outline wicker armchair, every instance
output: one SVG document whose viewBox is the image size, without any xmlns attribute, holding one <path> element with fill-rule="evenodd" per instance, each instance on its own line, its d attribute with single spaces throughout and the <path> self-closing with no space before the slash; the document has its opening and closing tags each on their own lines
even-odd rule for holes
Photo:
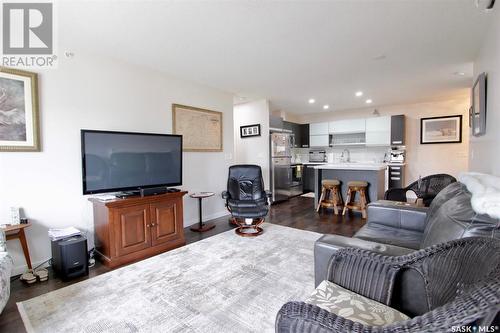
<svg viewBox="0 0 500 333">
<path fill-rule="evenodd" d="M 500 310 L 500 239 L 474 237 L 461 239 L 434 246 L 400 257 L 383 256 L 369 251 L 351 248 L 340 250 L 330 260 L 327 279 L 332 282 L 356 293 L 377 301 L 403 312 L 398 300 L 405 296 L 397 289 L 398 281 L 408 271 L 416 272 L 425 282 L 419 291 L 417 283 L 412 292 L 424 295 L 428 311 L 415 316 L 411 319 L 384 326 L 368 326 L 349 320 L 313 305 L 302 302 L 290 302 L 285 304 L 278 313 L 276 321 L 276 332 L 390 332 L 451 332 L 452 326 L 483 325 L 491 325 Z"/>
<path fill-rule="evenodd" d="M 439 192 L 450 184 L 456 182 L 456 178 L 450 175 L 446 174 L 436 174 L 434 175 L 430 175 L 425 177 L 420 180 L 420 187 L 419 185 L 419 181 L 415 181 L 408 186 L 404 188 L 392 188 L 386 191 L 384 195 L 384 199 L 388 200 L 406 202 L 406 193 L 409 189 L 415 192 L 418 198 L 422 198 L 425 206 L 429 206 L 432 201 L 437 195 Z"/>
</svg>

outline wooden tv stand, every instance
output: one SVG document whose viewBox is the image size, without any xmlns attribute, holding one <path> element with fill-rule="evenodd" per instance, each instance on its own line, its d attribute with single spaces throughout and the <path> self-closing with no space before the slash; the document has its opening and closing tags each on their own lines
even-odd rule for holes
<svg viewBox="0 0 500 333">
<path fill-rule="evenodd" d="M 97 198 L 88 199 L 93 203 L 95 244 L 96 252 L 105 265 L 109 267 L 116 267 L 128 263 L 144 259 L 151 256 L 185 245 L 185 240 L 183 230 L 183 196 L 188 192 L 177 192 L 143 197 L 138 196 L 124 199 L 118 199 L 110 201 L 102 201 Z"/>
</svg>

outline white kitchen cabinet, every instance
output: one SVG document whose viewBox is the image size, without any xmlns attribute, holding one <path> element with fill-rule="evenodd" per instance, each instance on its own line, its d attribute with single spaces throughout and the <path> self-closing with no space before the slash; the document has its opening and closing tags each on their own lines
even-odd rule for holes
<svg viewBox="0 0 500 333">
<path fill-rule="evenodd" d="M 328 126 L 329 126 L 327 122 L 323 122 L 325 123 L 311 123 L 309 127 L 309 134 L 312 135 L 328 135 L 329 131 L 328 130 Z"/>
<path fill-rule="evenodd" d="M 329 145 L 329 135 L 327 134 L 323 135 L 310 135 L 309 138 L 309 146 L 312 147 L 328 147 Z"/>
<path fill-rule="evenodd" d="M 374 117 L 372 118 L 367 118 L 365 124 L 366 122 L 366 146 L 389 146 L 391 139 L 391 117 Z"/>
<path fill-rule="evenodd" d="M 329 129 L 329 133 L 339 134 L 350 133 L 361 133 L 366 131 L 365 118 L 361 119 L 354 119 L 342 120 L 330 122 L 328 124 Z"/>
</svg>

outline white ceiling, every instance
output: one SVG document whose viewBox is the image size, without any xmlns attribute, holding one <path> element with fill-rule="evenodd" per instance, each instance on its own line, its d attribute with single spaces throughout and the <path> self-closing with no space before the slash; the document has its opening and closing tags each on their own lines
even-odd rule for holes
<svg viewBox="0 0 500 333">
<path fill-rule="evenodd" d="M 373 106 L 434 100 L 457 94 L 471 85 L 472 64 L 492 16 L 481 12 L 474 6 L 474 0 L 345 0 L 340 1 L 133 1 L 59 2 L 59 43 L 77 54 L 81 51 L 111 56 L 132 63 L 147 66 L 169 74 L 247 97 L 261 96 L 270 100 L 274 108 L 296 113 L 321 112 L 321 104 L 330 104 L 330 110 L 364 107 L 366 98 L 373 99 Z M 364 92 L 363 98 L 355 98 L 354 93 L 360 89 Z M 312 96 L 318 102 L 312 106 L 306 102 Z M 465 76 L 452 75 L 455 72 L 465 72 Z M 375 59 L 383 55 L 385 59 Z"/>
</svg>

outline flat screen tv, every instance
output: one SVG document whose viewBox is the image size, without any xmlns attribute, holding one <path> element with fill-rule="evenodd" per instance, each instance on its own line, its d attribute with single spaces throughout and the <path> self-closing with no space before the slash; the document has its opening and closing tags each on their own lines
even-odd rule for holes
<svg viewBox="0 0 500 333">
<path fill-rule="evenodd" d="M 83 194 L 89 194 L 122 191 L 138 190 L 144 188 L 157 187 L 178 186 L 182 184 L 182 136 L 176 135 L 86 130 L 81 130 L 82 164 Z"/>
</svg>

